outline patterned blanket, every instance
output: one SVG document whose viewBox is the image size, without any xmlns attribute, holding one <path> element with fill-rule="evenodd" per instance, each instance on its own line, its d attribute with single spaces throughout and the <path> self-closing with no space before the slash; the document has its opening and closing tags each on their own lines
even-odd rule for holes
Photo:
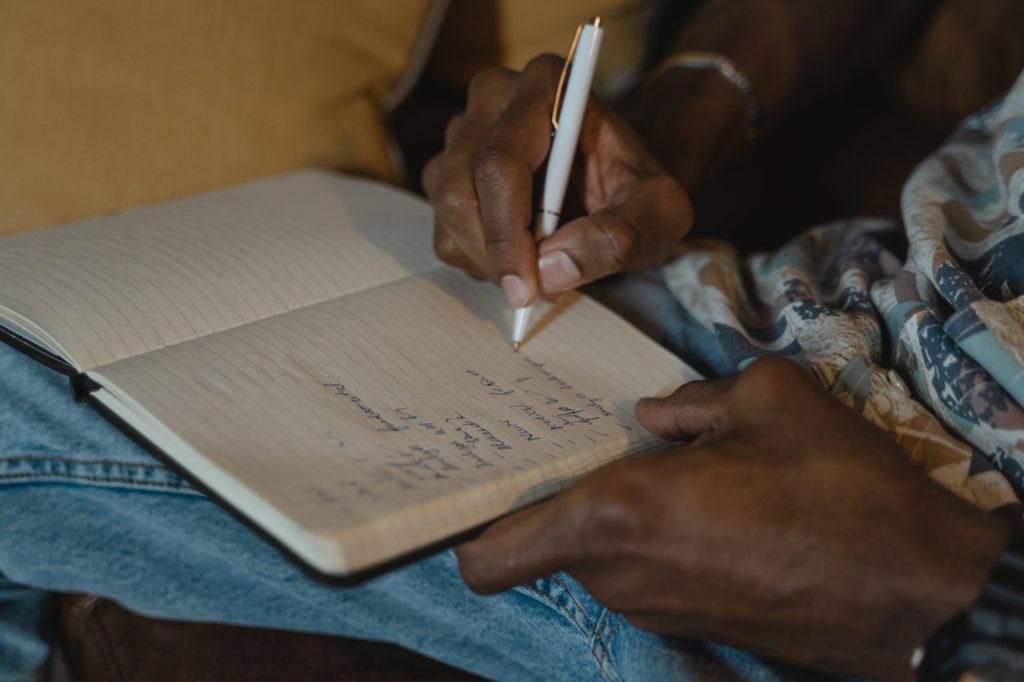
<svg viewBox="0 0 1024 682">
<path fill-rule="evenodd" d="M 807 366 L 838 398 L 893 435 L 908 455 L 936 481 L 983 508 L 1019 514 L 1024 490 L 1024 129 L 1024 73 L 1004 97 L 965 121 L 950 140 L 917 167 L 904 186 L 901 205 L 903 227 L 878 219 L 857 219 L 827 224 L 808 231 L 777 252 L 742 259 L 726 244 L 691 247 L 663 268 L 664 280 L 677 300 L 715 338 L 734 369 L 739 370 L 759 356 L 782 353 Z"/>
</svg>

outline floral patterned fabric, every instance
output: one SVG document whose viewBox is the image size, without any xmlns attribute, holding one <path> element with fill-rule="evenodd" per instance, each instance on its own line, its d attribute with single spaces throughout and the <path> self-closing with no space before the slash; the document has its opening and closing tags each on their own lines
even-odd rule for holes
<svg viewBox="0 0 1024 682">
<path fill-rule="evenodd" d="M 1003 98 L 965 121 L 951 139 L 916 168 L 905 184 L 902 196 L 902 226 L 878 219 L 857 219 L 827 224 L 808 231 L 777 252 L 740 259 L 729 246 L 714 244 L 689 248 L 663 268 L 664 280 L 677 300 L 710 333 L 736 371 L 765 354 L 784 354 L 807 366 L 834 395 L 892 434 L 908 455 L 936 481 L 979 506 L 1018 514 L 1024 494 L 1024 131 L 1024 74 Z"/>
</svg>

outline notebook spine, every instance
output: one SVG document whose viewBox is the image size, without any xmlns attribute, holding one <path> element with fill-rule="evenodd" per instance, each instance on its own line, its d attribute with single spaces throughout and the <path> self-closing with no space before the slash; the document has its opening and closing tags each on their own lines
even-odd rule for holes
<svg viewBox="0 0 1024 682">
<path fill-rule="evenodd" d="M 76 372 L 75 368 L 68 362 L 7 328 L 0 325 L 0 341 L 48 367 L 68 376 L 73 376 Z"/>
<path fill-rule="evenodd" d="M 100 385 L 84 373 L 77 373 L 69 377 L 71 391 L 74 399 L 78 402 L 84 402 L 88 400 L 89 395 L 99 389 Z"/>
</svg>

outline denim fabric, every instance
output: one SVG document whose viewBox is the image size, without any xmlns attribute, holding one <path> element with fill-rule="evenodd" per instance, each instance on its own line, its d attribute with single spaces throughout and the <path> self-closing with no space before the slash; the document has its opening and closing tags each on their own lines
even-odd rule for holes
<svg viewBox="0 0 1024 682">
<path fill-rule="evenodd" d="M 145 615 L 172 619 L 199 620 L 327 633 L 392 642 L 490 678 L 516 680 L 652 680 L 656 679 L 745 680 L 811 679 L 817 676 L 774 665 L 727 648 L 660 637 L 634 629 L 618 615 L 605 609 L 569 576 L 558 574 L 492 597 L 477 597 L 461 583 L 453 553 L 445 551 L 351 589 L 319 584 L 86 407 L 71 400 L 67 379 L 0 343 L 0 575 L 0 635 L 0 681 L 29 679 L 47 658 L 51 593 L 69 591 L 101 594 Z M 636 284 L 652 295 L 643 297 L 660 316 L 665 299 L 655 293 L 659 287 L 649 279 Z M 672 338 L 685 345 L 686 331 L 678 324 Z"/>
<path fill-rule="evenodd" d="M 49 641 L 53 633 L 55 600 L 50 593 L 10 582 L 0 574 L 0 680 L 31 678 L 32 671 L 42 672 L 49 652 Z"/>
</svg>

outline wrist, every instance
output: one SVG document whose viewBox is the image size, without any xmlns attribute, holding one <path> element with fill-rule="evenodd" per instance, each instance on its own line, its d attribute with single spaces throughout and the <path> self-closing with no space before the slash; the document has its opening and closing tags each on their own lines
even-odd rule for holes
<svg viewBox="0 0 1024 682">
<path fill-rule="evenodd" d="M 747 146 L 752 123 L 748 96 L 738 87 L 715 69 L 668 68 L 643 84 L 631 96 L 623 113 L 644 140 L 659 161 L 688 191 L 692 191 L 704 183 Z"/>
<path fill-rule="evenodd" d="M 901 626 L 898 630 L 895 667 L 897 675 L 910 676 L 911 662 L 920 663 L 920 649 L 941 629 L 966 611 L 979 597 L 989 576 L 1010 541 L 1012 527 L 1003 520 L 963 504 L 958 517 L 942 521 L 937 519 L 922 543 L 920 556 L 924 563 L 920 573 L 911 577 L 914 587 L 908 591 L 908 598 L 900 608 L 902 614 L 897 616 Z"/>
<path fill-rule="evenodd" d="M 916 658 L 918 677 L 922 682 L 948 682 L 965 679 L 992 680 L 1024 679 L 1024 534 L 1019 526 L 1017 532 L 989 575 L 979 596 L 965 609 L 931 636 L 926 645 L 918 650 Z"/>
</svg>

